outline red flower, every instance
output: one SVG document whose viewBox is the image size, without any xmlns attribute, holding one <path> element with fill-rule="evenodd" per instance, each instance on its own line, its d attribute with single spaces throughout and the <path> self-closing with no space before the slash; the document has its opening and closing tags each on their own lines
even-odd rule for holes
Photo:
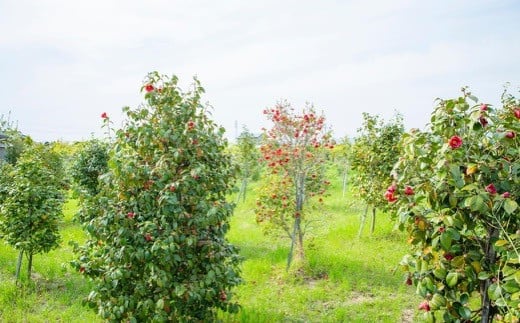
<svg viewBox="0 0 520 323">
<path fill-rule="evenodd" d="M 502 195 L 503 198 L 509 198 L 510 197 L 510 193 L 508 192 L 504 192 Z"/>
<path fill-rule="evenodd" d="M 449 141 L 449 144 L 452 149 L 455 149 L 460 148 L 463 142 L 461 138 L 460 137 L 455 135 L 456 136 L 452 136 Z"/>
<path fill-rule="evenodd" d="M 187 125 L 188 125 L 188 129 L 190 130 L 194 129 L 195 125 L 196 124 L 192 121 L 189 121 Z"/>
<path fill-rule="evenodd" d="M 454 256 L 452 254 L 448 253 L 446 253 L 445 255 L 444 253 L 444 258 L 449 261 L 453 260 Z"/>
<path fill-rule="evenodd" d="M 426 301 L 424 301 L 420 304 L 418 308 L 420 309 L 418 310 L 423 310 L 427 312 L 431 311 L 430 310 L 430 307 L 428 301 L 424 300 Z"/>
<path fill-rule="evenodd" d="M 518 119 L 520 119 L 520 109 L 515 109 L 514 112 L 515 117 Z"/>
<path fill-rule="evenodd" d="M 387 188 L 387 190 L 384 195 L 385 199 L 390 203 L 397 201 L 397 198 L 394 194 L 397 189 L 397 187 L 394 183 Z"/>
<path fill-rule="evenodd" d="M 384 196 L 386 200 L 390 203 L 392 203 L 398 200 L 397 199 L 396 197 L 395 197 L 393 192 L 391 192 L 387 191 Z"/>
<path fill-rule="evenodd" d="M 101 118 L 106 119 L 108 118 L 108 116 L 106 112 L 104 112 L 101 114 Z"/>
<path fill-rule="evenodd" d="M 406 186 L 405 191 L 404 189 L 404 194 L 409 196 L 414 194 L 413 188 L 409 186 Z"/>
<path fill-rule="evenodd" d="M 128 211 L 127 216 L 129 219 L 133 219 L 135 217 L 135 213 L 131 212 L 129 212 Z"/>
<path fill-rule="evenodd" d="M 486 111 L 488 109 L 488 105 L 486 104 L 481 104 L 480 109 L 480 111 Z"/>
<path fill-rule="evenodd" d="M 145 87 L 146 92 L 150 92 L 154 90 L 155 89 L 153 85 L 151 84 L 147 84 Z"/>
<path fill-rule="evenodd" d="M 505 137 L 509 138 L 510 139 L 516 138 L 514 137 L 516 136 L 515 132 L 511 131 L 507 131 L 509 132 L 506 132 Z"/>
<path fill-rule="evenodd" d="M 479 119 L 479 121 L 482 126 L 482 127 L 486 127 L 488 124 L 488 123 L 487 119 L 482 116 Z"/>
<path fill-rule="evenodd" d="M 485 189 L 487 192 L 493 195 L 497 193 L 496 186 L 495 188 L 494 184 L 490 184 L 486 186 Z"/>
</svg>

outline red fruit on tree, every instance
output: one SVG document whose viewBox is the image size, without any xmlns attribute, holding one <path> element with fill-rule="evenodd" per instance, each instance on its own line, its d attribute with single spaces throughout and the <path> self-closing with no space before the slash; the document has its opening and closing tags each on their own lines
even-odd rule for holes
<svg viewBox="0 0 520 323">
<path fill-rule="evenodd" d="M 518 119 L 520 119 L 520 109 L 515 109 L 514 112 L 515 117 Z"/>
<path fill-rule="evenodd" d="M 509 138 L 510 139 L 516 138 L 514 137 L 516 136 L 515 132 L 511 131 L 507 131 L 509 132 L 506 132 L 505 137 Z"/>
<path fill-rule="evenodd" d="M 481 104 L 480 109 L 480 111 L 487 111 L 488 107 L 488 105 L 486 104 Z"/>
<path fill-rule="evenodd" d="M 504 192 L 502 195 L 503 198 L 509 198 L 510 197 L 510 193 L 508 192 Z"/>
<path fill-rule="evenodd" d="M 154 90 L 155 89 L 153 85 L 151 84 L 147 84 L 145 87 L 146 92 L 150 92 Z"/>
</svg>

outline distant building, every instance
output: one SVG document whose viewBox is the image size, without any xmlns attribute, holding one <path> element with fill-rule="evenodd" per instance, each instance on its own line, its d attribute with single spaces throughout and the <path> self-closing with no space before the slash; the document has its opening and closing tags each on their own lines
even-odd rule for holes
<svg viewBox="0 0 520 323">
<path fill-rule="evenodd" d="M 4 133 L 0 132 L 0 160 L 5 160 L 6 152 L 6 144 L 5 140 L 7 137 Z"/>
</svg>

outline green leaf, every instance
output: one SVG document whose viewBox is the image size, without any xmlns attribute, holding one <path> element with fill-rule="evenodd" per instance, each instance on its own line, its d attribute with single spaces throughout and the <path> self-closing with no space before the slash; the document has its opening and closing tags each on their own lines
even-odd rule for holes
<svg viewBox="0 0 520 323">
<path fill-rule="evenodd" d="M 447 251 L 450 250 L 452 241 L 452 239 L 451 235 L 446 232 L 443 232 L 440 238 L 440 242 L 443 249 Z"/>
<path fill-rule="evenodd" d="M 162 298 L 160 299 L 156 302 L 156 308 L 159 309 L 163 309 L 164 307 L 164 301 Z"/>
<path fill-rule="evenodd" d="M 471 310 L 468 308 L 464 306 L 462 306 L 457 309 L 458 314 L 464 319 L 469 320 L 471 317 Z"/>
<path fill-rule="evenodd" d="M 483 213 L 488 210 L 486 209 L 488 208 L 483 199 L 482 196 L 478 195 L 474 195 L 465 199 L 464 206 L 468 207 L 472 210 L 470 211 L 483 212 Z"/>
<path fill-rule="evenodd" d="M 511 214 L 517 210 L 518 206 L 517 202 L 515 200 L 511 199 L 505 199 L 503 207 L 506 213 Z"/>
<path fill-rule="evenodd" d="M 489 272 L 483 271 L 482 271 L 478 273 L 478 279 L 480 280 L 484 280 L 488 279 L 492 276 Z"/>
<path fill-rule="evenodd" d="M 460 189 L 460 188 L 464 187 L 464 180 L 461 172 L 460 171 L 460 167 L 457 165 L 450 165 L 450 172 L 454 181 L 455 186 Z"/>
<path fill-rule="evenodd" d="M 498 240 L 495 242 L 495 246 L 497 247 L 501 247 L 504 246 L 508 244 L 508 241 L 506 240 Z"/>
<path fill-rule="evenodd" d="M 446 277 L 446 281 L 448 286 L 451 287 L 453 287 L 457 285 L 458 281 L 458 274 L 454 272 L 450 272 Z"/>
</svg>

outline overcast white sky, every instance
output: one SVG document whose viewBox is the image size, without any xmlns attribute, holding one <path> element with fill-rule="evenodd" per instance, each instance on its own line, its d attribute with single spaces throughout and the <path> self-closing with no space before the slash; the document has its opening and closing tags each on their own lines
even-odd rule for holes
<svg viewBox="0 0 520 323">
<path fill-rule="evenodd" d="M 188 85 L 196 74 L 206 89 L 205 99 L 214 106 L 213 115 L 217 123 L 226 127 L 229 138 L 235 137 L 235 121 L 255 132 L 267 124 L 261 111 L 281 99 L 288 99 L 296 108 L 308 101 L 323 111 L 336 136 L 354 135 L 361 122 L 361 112 L 377 113 L 388 120 L 396 110 L 404 115 L 406 126 L 423 128 L 428 121 L 436 97 L 451 97 L 459 95 L 461 86 L 466 85 L 483 101 L 497 105 L 505 82 L 510 82 L 516 91 L 520 83 L 520 0 L 417 1 L 402 0 L 380 1 L 361 0 L 283 1 L 252 1 L 98 0 L 81 1 L 51 0 L 0 0 L 0 115 L 10 112 L 23 132 L 38 140 L 87 140 L 92 133 L 101 134 L 101 112 L 107 112 L 119 126 L 124 118 L 120 108 L 127 105 L 136 107 L 142 100 L 139 89 L 146 74 L 153 70 L 181 77 L 181 83 Z"/>
</svg>

